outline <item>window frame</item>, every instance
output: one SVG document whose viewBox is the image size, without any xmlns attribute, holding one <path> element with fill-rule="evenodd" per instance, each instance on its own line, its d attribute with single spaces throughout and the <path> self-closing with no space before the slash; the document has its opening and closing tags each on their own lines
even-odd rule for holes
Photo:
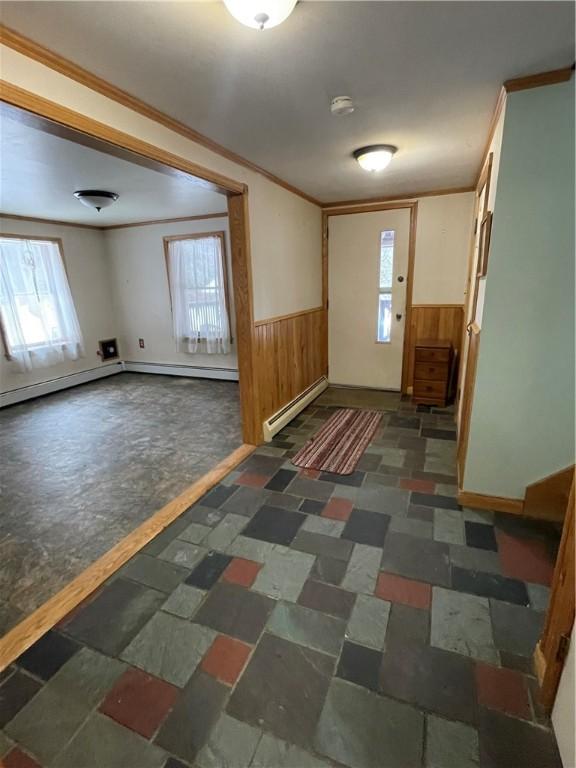
<svg viewBox="0 0 576 768">
<path fill-rule="evenodd" d="M 170 268 L 169 247 L 170 242 L 179 241 L 201 239 L 212 237 L 219 237 L 221 244 L 221 253 L 224 285 L 225 303 L 228 318 L 230 338 L 230 343 L 234 342 L 232 331 L 232 319 L 230 310 L 229 289 L 228 268 L 226 244 L 226 232 L 223 230 L 179 235 L 163 236 L 163 242 L 166 271 L 168 282 L 168 286 L 171 314 L 173 313 L 173 305 Z M 205 338 L 201 338 L 200 341 L 205 341 Z"/>
<path fill-rule="evenodd" d="M 379 244 L 377 260 L 377 298 L 376 321 L 376 338 L 375 343 L 386 345 L 392 343 L 392 324 L 390 331 L 390 338 L 387 340 L 380 340 L 378 337 L 378 332 L 380 312 L 380 297 L 383 295 L 390 295 L 391 301 L 391 313 L 392 311 L 393 281 L 394 271 L 394 263 L 396 240 L 396 229 L 381 229 L 379 237 Z M 382 237 L 383 233 L 391 230 L 394 234 L 392 261 L 392 284 L 390 288 L 382 289 L 380 286 L 380 279 L 382 252 Z"/>
<path fill-rule="evenodd" d="M 30 241 L 51 242 L 57 245 L 64 270 L 74 305 L 74 310 L 76 307 L 64 252 L 62 237 L 30 235 L 0 232 L 0 238 L 14 239 L 25 241 Z M 0 305 L 0 341 L 5 359 L 9 361 L 13 360 L 13 356 L 10 353 L 10 346 L 8 342 L 8 338 Z M 27 345 L 28 348 L 40 349 L 49 345 L 42 342 Z"/>
</svg>

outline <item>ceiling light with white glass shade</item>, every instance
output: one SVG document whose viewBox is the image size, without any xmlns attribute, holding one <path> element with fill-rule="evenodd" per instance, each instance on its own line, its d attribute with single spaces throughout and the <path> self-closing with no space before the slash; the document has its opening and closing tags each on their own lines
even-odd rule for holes
<svg viewBox="0 0 576 768">
<path fill-rule="evenodd" d="M 284 21 L 292 12 L 298 0 L 223 0 L 227 9 L 236 20 L 247 26 L 257 29 L 269 29 L 278 25 Z"/>
<path fill-rule="evenodd" d="M 84 206 L 93 208 L 100 212 L 101 209 L 109 206 L 115 202 L 120 197 L 117 193 L 101 190 L 81 190 L 74 192 L 74 195 Z"/>
<path fill-rule="evenodd" d="M 353 155 L 361 167 L 368 172 L 376 172 L 383 171 L 389 165 L 394 154 L 397 150 L 396 146 L 388 145 L 373 145 L 360 148 L 354 151 Z"/>
</svg>

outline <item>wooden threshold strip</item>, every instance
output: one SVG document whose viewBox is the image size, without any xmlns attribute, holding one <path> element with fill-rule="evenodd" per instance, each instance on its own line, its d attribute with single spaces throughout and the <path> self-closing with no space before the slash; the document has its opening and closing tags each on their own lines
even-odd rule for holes
<svg viewBox="0 0 576 768">
<path fill-rule="evenodd" d="M 158 511 L 91 565 L 45 603 L 0 639 L 0 672 L 16 659 L 42 636 L 92 593 L 135 554 L 246 458 L 255 450 L 255 445 L 243 444 L 182 493 Z"/>
</svg>

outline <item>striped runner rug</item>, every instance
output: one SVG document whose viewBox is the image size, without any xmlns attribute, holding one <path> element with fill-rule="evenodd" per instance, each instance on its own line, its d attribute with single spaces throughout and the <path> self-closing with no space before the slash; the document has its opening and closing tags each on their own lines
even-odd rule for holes
<svg viewBox="0 0 576 768">
<path fill-rule="evenodd" d="M 295 466 L 345 475 L 352 473 L 375 432 L 381 419 L 382 413 L 377 411 L 350 409 L 338 409 L 328 420 L 324 426 L 302 448 L 291 460 Z"/>
</svg>

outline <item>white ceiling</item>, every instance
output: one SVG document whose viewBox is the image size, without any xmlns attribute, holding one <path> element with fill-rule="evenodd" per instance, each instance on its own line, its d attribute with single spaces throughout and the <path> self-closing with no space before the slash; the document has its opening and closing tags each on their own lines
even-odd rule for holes
<svg viewBox="0 0 576 768">
<path fill-rule="evenodd" d="M 47 2 L 2 2 L 3 23 L 52 49 L 320 199 L 330 201 L 473 184 L 499 89 L 503 80 L 570 65 L 574 58 L 574 4 L 570 2 L 359 2 L 300 2 L 291 17 L 279 27 L 261 33 L 238 24 L 219 2 Z M 387 172 L 376 176 L 365 174 L 350 156 L 354 148 L 371 143 L 394 143 L 400 148 Z M 358 106 L 354 115 L 334 119 L 328 110 L 332 96 L 349 94 Z"/>
<path fill-rule="evenodd" d="M 101 226 L 165 218 L 173 218 L 226 211 L 226 196 L 203 189 L 183 176 L 176 177 L 143 167 L 25 125 L 3 116 L 0 138 L 0 212 Z M 72 194 L 78 189 L 102 189 L 119 193 L 119 200 L 99 213 L 82 205 Z"/>
</svg>

